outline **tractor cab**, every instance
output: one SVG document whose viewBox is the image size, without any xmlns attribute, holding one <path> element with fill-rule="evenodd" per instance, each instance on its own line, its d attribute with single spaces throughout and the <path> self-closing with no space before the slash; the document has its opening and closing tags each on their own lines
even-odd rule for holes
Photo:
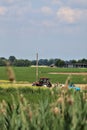
<svg viewBox="0 0 87 130">
<path fill-rule="evenodd" d="M 32 86 L 42 86 L 51 87 L 52 85 L 49 80 L 49 78 L 40 78 L 39 81 L 33 83 Z"/>
</svg>

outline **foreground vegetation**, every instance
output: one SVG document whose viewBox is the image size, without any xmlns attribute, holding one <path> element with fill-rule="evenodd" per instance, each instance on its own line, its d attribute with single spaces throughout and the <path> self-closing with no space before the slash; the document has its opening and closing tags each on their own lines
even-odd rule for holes
<svg viewBox="0 0 87 130">
<path fill-rule="evenodd" d="M 35 81 L 35 67 L 13 68 L 13 69 L 15 73 L 17 82 L 15 83 L 11 82 L 11 83 L 7 80 L 8 78 L 12 79 L 13 78 L 14 80 L 14 74 L 11 68 L 8 65 L 8 77 L 6 77 L 6 71 L 4 67 L 0 69 L 2 75 L 0 75 L 0 79 L 4 79 L 0 81 L 0 130 L 59 130 L 86 130 L 87 128 L 87 89 L 83 90 L 77 91 L 74 89 L 69 89 L 68 86 L 70 82 L 74 81 L 74 83 L 82 83 L 86 83 L 87 82 L 86 75 L 80 75 L 79 74 L 77 79 L 74 77 L 77 75 L 71 75 L 67 78 L 69 74 L 65 75 L 56 74 L 51 74 L 49 73 L 58 72 L 69 72 L 69 73 L 73 72 L 77 72 L 80 74 L 80 72 L 87 72 L 87 69 L 69 69 L 61 68 L 63 69 L 57 68 L 47 68 L 49 67 L 43 68 L 39 67 L 39 75 L 40 77 L 44 76 L 47 77 L 52 78 L 52 82 L 58 82 L 65 83 L 65 86 L 62 88 L 58 85 L 53 88 L 26 86 L 26 82 L 29 86 L 29 82 L 31 83 L 31 82 Z"/>
<path fill-rule="evenodd" d="M 0 105 L 0 130 L 59 130 L 87 130 L 87 95 L 86 91 L 76 91 L 73 89 L 68 90 L 66 89 L 54 88 L 53 89 L 43 88 L 33 87 L 35 88 L 28 87 L 16 89 L 12 87 L 8 88 L 0 88 L 0 99 L 1 97 Z"/>
</svg>

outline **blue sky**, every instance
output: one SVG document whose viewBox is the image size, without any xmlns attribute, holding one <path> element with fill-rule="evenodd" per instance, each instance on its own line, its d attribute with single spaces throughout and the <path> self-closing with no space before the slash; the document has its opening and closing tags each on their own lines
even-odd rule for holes
<svg viewBox="0 0 87 130">
<path fill-rule="evenodd" d="M 48 59 L 53 58 L 60 58 L 65 60 L 76 59 L 87 58 L 87 0 L 0 0 L 0 57 L 4 57 L 8 58 L 9 56 L 13 55 L 17 58 L 30 59 L 35 59 L 36 55 L 37 51 L 39 55 L 39 59 L 44 58 Z"/>
</svg>

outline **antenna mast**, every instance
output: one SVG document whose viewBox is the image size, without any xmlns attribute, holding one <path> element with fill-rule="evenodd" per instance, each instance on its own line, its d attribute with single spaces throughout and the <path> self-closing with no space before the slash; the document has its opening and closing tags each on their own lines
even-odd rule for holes
<svg viewBox="0 0 87 130">
<path fill-rule="evenodd" d="M 38 81 L 38 53 L 36 53 L 36 81 Z"/>
</svg>

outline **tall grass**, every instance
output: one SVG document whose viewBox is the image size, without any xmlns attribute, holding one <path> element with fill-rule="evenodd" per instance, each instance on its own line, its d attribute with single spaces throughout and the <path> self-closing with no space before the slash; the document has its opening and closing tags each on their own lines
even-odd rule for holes
<svg viewBox="0 0 87 130">
<path fill-rule="evenodd" d="M 33 94 L 34 100 L 33 104 L 30 100 L 32 99 L 28 97 L 26 98 L 22 93 L 17 92 L 16 97 L 12 94 L 11 97 L 11 103 L 4 100 L 3 99 L 0 103 L 0 130 L 59 130 L 86 130 L 87 128 L 87 93 L 85 92 L 77 92 L 74 90 L 73 89 L 69 90 L 62 90 L 59 88 L 55 88 L 51 89 L 47 89 L 47 93 L 41 92 L 45 90 L 39 90 L 36 92 L 34 91 L 37 91 L 33 89 Z M 36 93 L 41 94 L 42 94 L 42 98 L 40 99 L 38 97 L 38 102 L 35 102 L 36 98 Z M 51 101 L 50 98 L 50 97 L 52 97 Z"/>
</svg>

